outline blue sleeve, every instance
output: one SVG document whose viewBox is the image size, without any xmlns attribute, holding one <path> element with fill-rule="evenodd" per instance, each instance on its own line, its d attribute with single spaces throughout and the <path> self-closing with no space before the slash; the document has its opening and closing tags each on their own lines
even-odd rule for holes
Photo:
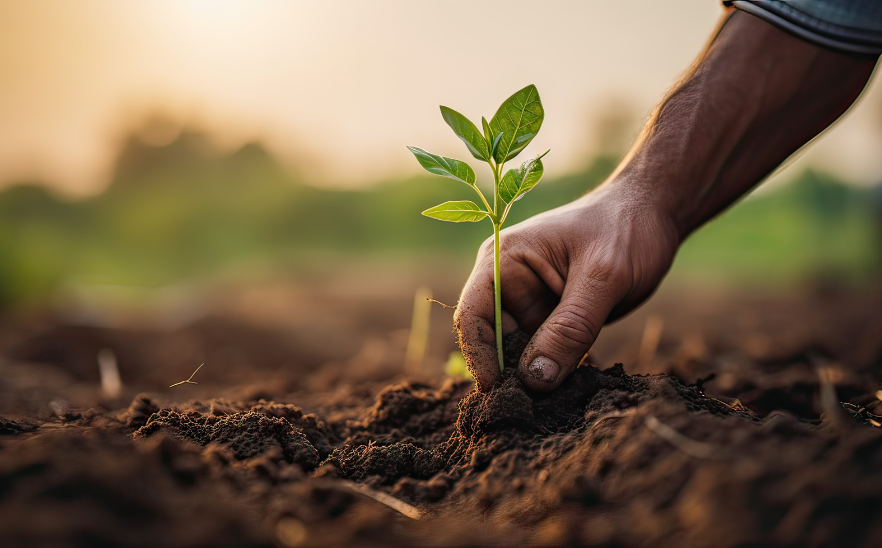
<svg viewBox="0 0 882 548">
<path fill-rule="evenodd" d="M 818 45 L 846 52 L 877 55 L 882 54 L 882 0 L 724 0 L 723 4 L 734 7 L 758 17 L 790 33 Z"/>
</svg>

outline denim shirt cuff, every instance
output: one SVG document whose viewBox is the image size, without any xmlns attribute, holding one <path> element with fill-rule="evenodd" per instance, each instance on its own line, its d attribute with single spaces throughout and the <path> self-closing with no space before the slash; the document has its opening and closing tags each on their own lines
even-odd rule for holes
<svg viewBox="0 0 882 548">
<path fill-rule="evenodd" d="M 722 4 L 734 7 L 758 17 L 794 35 L 820 46 L 851 53 L 877 55 L 882 54 L 882 0 L 724 0 Z"/>
</svg>

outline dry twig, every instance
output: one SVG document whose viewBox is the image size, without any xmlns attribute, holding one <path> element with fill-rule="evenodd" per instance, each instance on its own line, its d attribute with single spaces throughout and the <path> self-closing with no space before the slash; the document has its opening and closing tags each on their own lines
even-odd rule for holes
<svg viewBox="0 0 882 548">
<path fill-rule="evenodd" d="M 835 365 L 829 362 L 815 352 L 808 356 L 810 362 L 816 369 L 819 380 L 819 391 L 821 407 L 828 421 L 832 424 L 834 428 L 840 432 L 846 432 L 852 428 L 853 422 L 848 420 L 847 416 L 839 403 L 835 386 L 838 371 L 836 370 Z"/>
<path fill-rule="evenodd" d="M 203 362 L 192 374 L 191 374 L 189 378 L 183 381 L 173 384 L 169 386 L 170 388 L 184 384 L 199 384 L 194 381 L 192 381 L 192 379 L 195 375 L 201 368 L 204 364 Z"/>
<path fill-rule="evenodd" d="M 682 434 L 673 428 L 661 422 L 656 417 L 649 415 L 644 422 L 647 427 L 661 438 L 670 443 L 685 453 L 696 458 L 705 459 L 710 458 L 716 450 L 715 446 L 711 444 L 694 440 Z"/>
<path fill-rule="evenodd" d="M 651 364 L 655 357 L 660 342 L 664 324 L 663 318 L 653 315 L 647 318 L 640 346 L 638 357 L 638 363 L 645 367 Z"/>
<path fill-rule="evenodd" d="M 424 513 L 417 508 L 386 493 L 374 490 L 364 485 L 349 481 L 343 481 L 343 484 L 352 490 L 364 495 L 397 511 L 407 517 L 414 520 L 420 520 Z"/>
</svg>

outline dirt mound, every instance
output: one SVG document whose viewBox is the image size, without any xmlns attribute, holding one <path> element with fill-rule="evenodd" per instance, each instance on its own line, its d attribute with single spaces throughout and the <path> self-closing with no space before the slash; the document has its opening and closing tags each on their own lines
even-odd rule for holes
<svg viewBox="0 0 882 548">
<path fill-rule="evenodd" d="M 170 430 L 179 436 L 203 446 L 215 444 L 228 448 L 236 459 L 242 460 L 257 456 L 273 449 L 278 449 L 285 460 L 290 463 L 297 463 L 305 470 L 312 470 L 319 462 L 319 453 L 299 428 L 295 427 L 286 418 L 274 418 L 258 412 L 239 413 L 218 417 L 193 414 L 183 414 L 173 411 L 163 410 L 150 417 L 146 424 L 133 434 L 136 439 L 149 436 L 163 430 Z"/>
<path fill-rule="evenodd" d="M 208 538 L 212 546 L 271 546 L 271 539 L 258 525 L 259 515 L 246 505 L 242 496 L 227 486 L 208 479 L 198 448 L 159 436 L 145 444 L 135 445 L 120 431 L 72 428 L 60 428 L 23 441 L 12 452 L 8 446 L 0 448 L 0 525 L 4 546 L 204 546 Z"/>
<path fill-rule="evenodd" d="M 572 450 L 577 436 L 605 420 L 623 417 L 652 402 L 665 401 L 684 412 L 703 413 L 716 417 L 735 417 L 748 423 L 757 420 L 750 414 L 704 395 L 696 386 L 688 386 L 671 376 L 627 376 L 620 363 L 605 372 L 589 366 L 579 369 L 551 394 L 528 393 L 510 369 L 501 384 L 489 392 L 468 391 L 469 383 L 448 380 L 439 387 L 407 383 L 386 387 L 360 418 L 329 423 L 294 406 L 261 401 L 254 405 L 218 401 L 206 403 L 196 402 L 154 412 L 132 436 L 143 440 L 162 431 L 205 447 L 224 448 L 234 460 L 245 461 L 262 455 L 277 464 L 297 464 L 305 473 L 318 469 L 317 475 L 350 479 L 378 487 L 386 486 L 392 494 L 415 504 L 425 505 L 470 494 L 487 511 L 499 502 L 501 496 L 515 494 L 534 484 L 538 463 L 554 461 Z M 139 424 L 140 410 L 156 406 L 140 396 L 122 417 L 131 425 Z M 490 482 L 490 478 L 516 476 L 516 481 Z"/>
<path fill-rule="evenodd" d="M 35 431 L 38 426 L 26 420 L 16 420 L 0 417 L 0 435 L 12 435 Z"/>
</svg>

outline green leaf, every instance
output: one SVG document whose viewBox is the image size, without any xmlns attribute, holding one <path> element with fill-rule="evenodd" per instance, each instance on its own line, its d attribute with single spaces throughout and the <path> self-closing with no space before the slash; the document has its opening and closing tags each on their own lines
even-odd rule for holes
<svg viewBox="0 0 882 548">
<path fill-rule="evenodd" d="M 485 138 L 489 146 L 493 141 L 493 135 L 488 122 L 487 122 L 486 118 L 482 116 L 482 126 Z"/>
<path fill-rule="evenodd" d="M 544 119 L 544 112 L 538 92 L 534 85 L 530 85 L 515 93 L 502 104 L 490 122 L 490 127 L 494 134 L 505 133 L 494 156 L 497 163 L 502 163 L 513 158 L 528 145 L 538 132 Z"/>
<path fill-rule="evenodd" d="M 518 168 L 509 170 L 503 177 L 500 183 L 499 190 L 500 198 L 506 202 L 511 203 L 518 200 L 535 187 L 543 176 L 544 168 L 541 159 L 547 152 L 541 156 L 524 163 Z"/>
<path fill-rule="evenodd" d="M 478 205 L 470 201 L 449 201 L 426 210 L 421 214 L 439 220 L 454 222 L 478 222 L 488 216 L 487 212 L 480 209 Z"/>
<path fill-rule="evenodd" d="M 492 144 L 491 149 L 491 155 L 495 156 L 495 155 L 497 151 L 503 135 L 503 133 L 499 133 L 495 138 Z"/>
<path fill-rule="evenodd" d="M 464 116 L 456 111 L 442 105 L 440 109 L 443 117 L 446 122 L 460 139 L 464 142 L 472 155 L 477 159 L 484 161 L 489 161 L 490 157 L 489 146 L 487 142 L 473 123 Z"/>
<path fill-rule="evenodd" d="M 419 162 L 425 169 L 431 173 L 463 182 L 471 186 L 475 186 L 476 177 L 472 168 L 467 163 L 433 154 L 419 148 L 407 146 L 407 148 L 414 154 Z"/>
</svg>

